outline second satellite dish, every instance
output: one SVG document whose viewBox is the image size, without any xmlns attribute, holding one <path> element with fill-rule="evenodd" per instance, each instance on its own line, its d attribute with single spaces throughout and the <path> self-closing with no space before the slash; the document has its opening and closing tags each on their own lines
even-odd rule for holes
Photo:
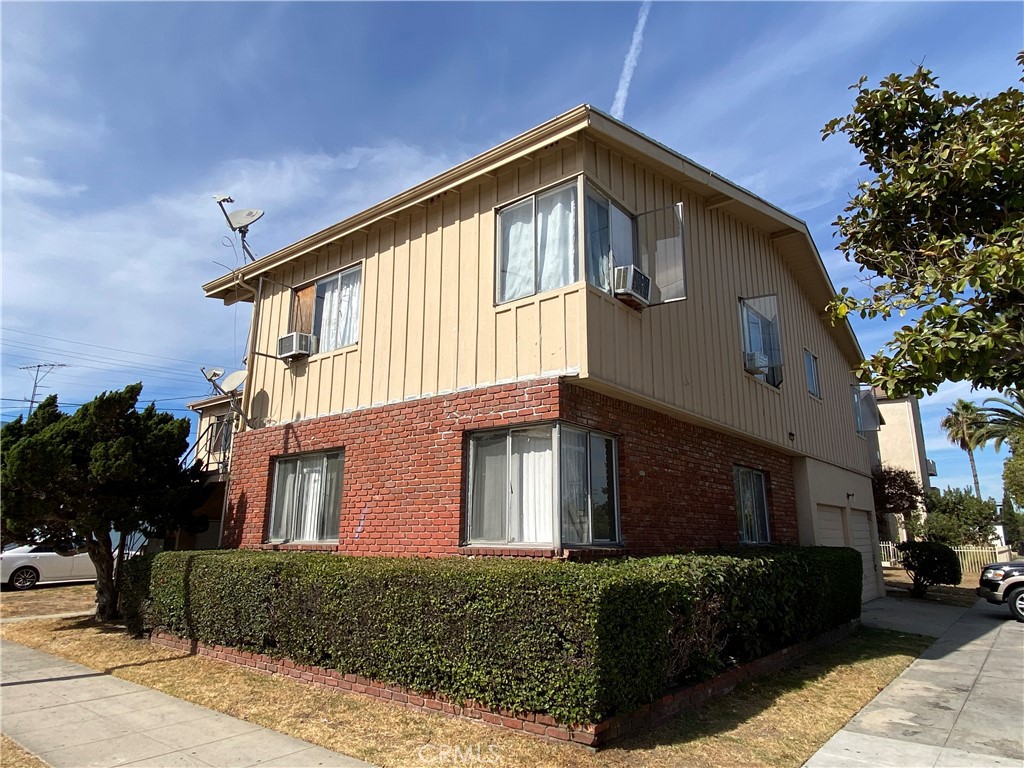
<svg viewBox="0 0 1024 768">
<path fill-rule="evenodd" d="M 229 393 L 235 391 L 243 384 L 246 377 L 246 370 L 239 370 L 225 376 L 218 384 L 224 392 Z"/>
<path fill-rule="evenodd" d="M 233 230 L 238 231 L 249 226 L 264 215 L 264 211 L 257 209 L 248 209 L 246 210 L 239 210 L 231 212 L 228 217 L 230 226 Z"/>
</svg>

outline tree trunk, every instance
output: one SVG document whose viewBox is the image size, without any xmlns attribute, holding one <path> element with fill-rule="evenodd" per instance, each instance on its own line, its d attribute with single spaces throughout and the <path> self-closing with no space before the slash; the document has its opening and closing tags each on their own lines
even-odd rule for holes
<svg viewBox="0 0 1024 768">
<path fill-rule="evenodd" d="M 980 500 L 982 499 L 978 475 L 973 450 L 969 448 L 967 450 L 971 469 L 976 497 Z"/>
<path fill-rule="evenodd" d="M 112 544 L 109 531 L 93 531 L 88 543 L 88 550 L 90 558 L 95 566 L 97 575 L 96 587 L 97 601 L 96 619 L 102 622 L 107 622 L 115 620 L 119 617 L 117 591 L 114 576 L 114 561 Z"/>
</svg>

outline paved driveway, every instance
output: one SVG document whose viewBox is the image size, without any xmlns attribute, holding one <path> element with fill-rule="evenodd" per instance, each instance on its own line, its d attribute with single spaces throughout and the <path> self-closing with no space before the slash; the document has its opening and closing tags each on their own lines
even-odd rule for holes
<svg viewBox="0 0 1024 768">
<path fill-rule="evenodd" d="M 881 598 L 866 605 L 862 621 L 870 626 L 922 634 L 939 634 L 937 640 L 805 764 L 810 768 L 868 766 L 910 768 L 925 767 L 1024 766 L 1024 623 L 1015 622 L 1005 607 L 991 605 L 981 600 L 970 610 L 918 603 L 909 599 Z"/>
</svg>

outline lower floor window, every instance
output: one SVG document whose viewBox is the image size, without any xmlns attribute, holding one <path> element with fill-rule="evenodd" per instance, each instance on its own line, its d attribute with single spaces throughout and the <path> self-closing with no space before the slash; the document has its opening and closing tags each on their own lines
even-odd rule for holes
<svg viewBox="0 0 1024 768">
<path fill-rule="evenodd" d="M 470 440 L 468 537 L 471 543 L 571 545 L 615 542 L 619 540 L 615 441 L 612 437 L 562 424 L 551 424 L 475 434 Z"/>
<path fill-rule="evenodd" d="M 739 524 L 739 538 L 741 543 L 768 543 L 769 540 L 765 474 L 760 471 L 746 467 L 733 466 Z"/>
<path fill-rule="evenodd" d="M 273 541 L 325 542 L 338 540 L 343 468 L 343 452 L 333 452 L 278 459 L 276 463 L 269 539 Z"/>
</svg>

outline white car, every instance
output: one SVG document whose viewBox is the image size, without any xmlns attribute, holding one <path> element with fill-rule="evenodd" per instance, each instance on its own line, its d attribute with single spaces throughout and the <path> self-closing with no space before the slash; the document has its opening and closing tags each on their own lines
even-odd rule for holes
<svg viewBox="0 0 1024 768">
<path fill-rule="evenodd" d="M 6 548 L 0 555 L 0 583 L 17 590 L 27 590 L 39 583 L 82 581 L 96 581 L 95 568 L 85 548 L 58 551 L 52 545 L 31 544 Z"/>
</svg>

